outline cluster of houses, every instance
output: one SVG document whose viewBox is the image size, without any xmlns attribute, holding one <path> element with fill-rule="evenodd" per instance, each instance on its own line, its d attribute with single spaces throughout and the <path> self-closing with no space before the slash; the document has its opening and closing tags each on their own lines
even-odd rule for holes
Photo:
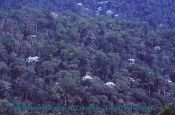
<svg viewBox="0 0 175 115">
<path fill-rule="evenodd" d="M 103 10 L 102 7 L 108 3 L 110 2 L 108 1 L 100 1 L 99 3 L 98 1 L 98 6 L 99 6 L 96 11 L 96 15 L 99 15 L 102 10 Z M 118 17 L 118 14 L 114 14 L 115 12 L 109 9 L 105 11 L 105 13 L 107 16 L 111 16 Z M 84 7 L 82 6 L 86 6 L 84 5 L 80 2 L 76 4 L 78 5 L 76 6 Z M 105 10 L 105 9 L 104 8 L 104 10 Z"/>
<path fill-rule="evenodd" d="M 82 76 L 82 81 L 93 80 L 93 78 L 94 77 L 90 76 L 90 74 L 86 74 L 83 78 Z M 110 88 L 115 88 L 116 85 L 112 82 L 106 82 L 104 85 Z"/>
</svg>

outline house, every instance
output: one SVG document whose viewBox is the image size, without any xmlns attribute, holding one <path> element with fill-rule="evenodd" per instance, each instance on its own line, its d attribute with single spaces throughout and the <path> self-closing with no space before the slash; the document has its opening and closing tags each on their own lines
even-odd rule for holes
<svg viewBox="0 0 175 115">
<path fill-rule="evenodd" d="M 39 57 L 38 56 L 34 56 L 34 57 L 29 56 L 26 60 L 28 63 L 37 62 L 39 61 Z"/>
<path fill-rule="evenodd" d="M 135 63 L 135 59 L 131 58 L 127 60 L 131 63 L 129 64 L 134 64 Z"/>
<path fill-rule="evenodd" d="M 58 81 L 57 83 L 56 81 L 55 85 L 59 85 Z"/>
<path fill-rule="evenodd" d="M 159 46 L 155 46 L 154 49 L 154 51 L 160 51 L 161 49 L 161 47 Z"/>
<path fill-rule="evenodd" d="M 102 11 L 102 7 L 98 7 L 96 13 L 100 13 L 98 12 Z"/>
<path fill-rule="evenodd" d="M 170 84 L 174 83 L 169 79 L 166 79 L 164 80 Z"/>
<path fill-rule="evenodd" d="M 77 3 L 78 6 L 83 6 L 83 4 L 81 3 Z"/>
<path fill-rule="evenodd" d="M 110 87 L 110 88 L 114 88 L 116 85 L 112 82 L 107 82 L 103 85 Z"/>
<path fill-rule="evenodd" d="M 120 15 L 116 14 L 115 13 L 114 17 L 118 17 Z"/>
<path fill-rule="evenodd" d="M 132 82 L 137 81 L 133 78 L 129 78 Z"/>
<path fill-rule="evenodd" d="M 36 35 L 29 35 L 28 34 L 27 39 L 34 39 L 38 36 Z"/>
<path fill-rule="evenodd" d="M 93 79 L 89 74 L 88 76 L 87 74 L 83 77 L 82 78 L 83 81 L 88 80 L 92 80 Z"/>
<path fill-rule="evenodd" d="M 100 1 L 102 2 L 97 2 L 100 4 L 106 4 L 110 1 Z"/>
<path fill-rule="evenodd" d="M 50 14 L 53 19 L 58 19 L 58 14 L 54 12 L 51 12 Z"/>
<path fill-rule="evenodd" d="M 113 15 L 115 13 L 111 10 L 107 10 L 106 13 L 106 15 Z"/>
</svg>

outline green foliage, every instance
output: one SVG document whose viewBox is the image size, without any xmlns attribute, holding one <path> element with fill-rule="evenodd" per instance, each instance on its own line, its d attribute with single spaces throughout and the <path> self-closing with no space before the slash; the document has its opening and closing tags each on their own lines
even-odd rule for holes
<svg viewBox="0 0 175 115">
<path fill-rule="evenodd" d="M 8 15 L 7 12 L 1 11 L 0 12 L 0 18 L 6 17 Z"/>
<path fill-rule="evenodd" d="M 0 62 L 0 74 L 4 74 L 8 73 L 8 71 L 9 69 L 7 64 L 3 62 Z"/>
<path fill-rule="evenodd" d="M 10 10 L 8 15 L 6 17 L 4 28 L 1 29 L 0 37 L 0 94 L 2 98 L 8 99 L 9 102 L 15 104 L 31 104 L 35 105 L 39 104 L 62 105 L 115 105 L 121 104 L 142 105 L 148 105 L 163 106 L 170 102 L 174 103 L 174 98 L 171 91 L 172 85 L 165 81 L 164 78 L 169 76 L 173 82 L 174 73 L 169 68 L 173 69 L 175 64 L 174 45 L 174 35 L 173 31 L 163 29 L 160 35 L 160 31 L 154 29 L 146 23 L 135 20 L 133 21 L 126 21 L 118 20 L 103 16 L 95 17 L 84 17 L 69 11 L 62 13 L 58 13 L 59 16 L 57 20 L 53 20 L 50 15 L 50 11 L 48 11 L 24 8 L 23 10 Z M 102 110 L 98 112 L 94 112 L 80 111 L 84 114 L 119 114 L 118 112 Z M 30 63 L 25 60 L 30 56 L 39 56 L 39 61 Z M 112 82 L 116 85 L 113 89 L 104 85 L 107 82 Z M 33 31 L 38 36 L 34 39 L 27 38 L 28 34 L 33 34 Z M 154 52 L 154 46 L 156 46 L 158 45 L 163 49 L 159 52 Z M 93 78 L 91 79 L 83 80 L 83 77 L 87 74 Z M 135 63 L 130 63 L 128 59 L 133 58 L 135 59 Z M 76 110 L 74 113 L 68 111 L 67 114 L 77 114 Z M 37 30 L 33 30 L 33 29 L 36 25 Z M 27 22 L 30 26 L 26 26 Z M 126 113 L 122 111 L 121 114 Z M 55 114 L 52 110 L 51 113 Z"/>
<path fill-rule="evenodd" d="M 45 56 L 47 53 L 48 57 L 49 55 L 53 55 L 55 51 L 55 46 L 51 45 L 47 45 L 43 47 L 45 48 L 44 52 Z"/>
<path fill-rule="evenodd" d="M 156 115 L 174 115 L 175 113 L 175 112 L 172 108 L 168 107 L 165 108 L 160 112 Z"/>
<path fill-rule="evenodd" d="M 15 38 L 6 38 L 5 40 L 4 38 L 2 42 L 8 52 L 12 52 L 14 50 L 15 46 Z"/>
<path fill-rule="evenodd" d="M 80 87 L 80 80 L 77 78 L 79 78 L 77 73 L 73 73 L 75 72 L 71 73 L 66 73 L 63 78 L 62 77 L 60 82 L 61 86 L 66 93 L 75 94 L 77 93 Z"/>
<path fill-rule="evenodd" d="M 153 81 L 154 81 L 155 77 L 153 76 L 155 76 L 153 72 L 150 68 L 145 65 L 144 66 L 140 66 L 134 65 L 136 66 L 129 66 L 128 70 L 129 69 L 131 69 L 132 73 L 132 77 L 138 79 L 140 79 L 143 83 L 147 83 Z"/>
<path fill-rule="evenodd" d="M 14 110 L 13 104 L 12 104 L 8 101 L 4 99 L 2 100 L 1 98 L 0 103 L 0 114 L 7 115 L 14 114 L 12 115 L 17 115 L 17 114 Z"/>
</svg>

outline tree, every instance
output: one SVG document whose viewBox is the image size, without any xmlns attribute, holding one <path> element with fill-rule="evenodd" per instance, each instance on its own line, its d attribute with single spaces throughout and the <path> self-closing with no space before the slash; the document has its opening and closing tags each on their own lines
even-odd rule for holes
<svg viewBox="0 0 175 115">
<path fill-rule="evenodd" d="M 0 44 L 0 58 L 1 60 L 6 62 L 8 58 L 8 54 L 7 50 L 6 50 L 4 45 L 1 43 Z"/>
<path fill-rule="evenodd" d="M 7 115 L 11 114 L 16 115 L 17 115 L 17 112 L 15 112 L 13 104 L 9 102 L 9 101 L 5 99 L 1 99 L 0 102 L 0 114 Z"/>
<path fill-rule="evenodd" d="M 160 113 L 159 111 L 158 115 L 174 115 L 175 113 L 175 112 L 171 107 L 168 107 L 164 108 Z"/>
<path fill-rule="evenodd" d="M 79 92 L 81 87 L 80 84 L 80 79 L 78 75 L 79 74 L 77 74 L 73 72 L 74 73 L 71 72 L 70 74 L 69 72 L 65 74 L 63 78 L 60 79 L 60 82 L 61 86 L 65 92 L 66 93 L 74 95 L 78 93 Z"/>
<path fill-rule="evenodd" d="M 0 75 L 4 74 L 8 74 L 9 69 L 7 64 L 4 62 L 0 62 Z"/>
<path fill-rule="evenodd" d="M 11 63 L 9 67 L 10 67 L 10 75 L 12 79 L 16 79 L 22 75 L 22 74 L 26 72 L 27 69 L 25 60 L 22 58 L 17 58 L 16 57 L 15 62 Z"/>
<path fill-rule="evenodd" d="M 9 53 L 13 51 L 14 51 L 15 47 L 15 41 L 16 43 L 15 38 L 5 38 L 7 39 L 3 39 L 2 43 L 4 44 L 5 48 L 7 51 Z"/>
<path fill-rule="evenodd" d="M 175 71 L 171 72 L 169 76 L 172 81 L 175 82 Z"/>
</svg>

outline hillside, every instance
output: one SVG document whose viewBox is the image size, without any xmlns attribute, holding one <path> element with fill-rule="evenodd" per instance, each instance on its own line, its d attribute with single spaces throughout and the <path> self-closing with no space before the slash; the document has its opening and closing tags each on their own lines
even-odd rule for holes
<svg viewBox="0 0 175 115">
<path fill-rule="evenodd" d="M 149 22 L 152 26 L 156 27 L 162 24 L 168 27 L 174 27 L 175 25 L 175 8 L 174 10 L 175 5 L 175 1 L 173 0 L 122 0 L 73 0 L 1 0 L 0 9 L 13 9 L 15 8 L 20 9 L 24 7 L 27 7 L 47 9 L 58 12 L 67 10 L 68 9 L 73 11 L 77 13 L 91 15 L 91 16 L 100 15 L 110 15 L 116 18 L 120 19 L 131 20 L 136 18 L 140 20 Z"/>
<path fill-rule="evenodd" d="M 0 98 L 6 100 L 0 100 L 1 112 L 2 113 L 21 114 L 38 113 L 31 111 L 20 111 L 14 112 L 12 108 L 16 105 L 50 105 L 54 106 L 63 105 L 99 105 L 103 106 L 108 105 L 150 105 L 162 108 L 166 105 L 175 104 L 174 92 L 175 72 L 174 74 L 175 62 L 175 33 L 174 29 L 169 29 L 161 28 L 153 29 L 148 23 L 139 21 L 123 21 L 104 16 L 90 17 L 84 16 L 80 16 L 70 11 L 59 13 L 28 8 L 5 11 L 0 11 Z M 99 111 L 64 111 L 65 114 L 75 114 L 79 113 L 86 114 L 115 114 L 128 115 L 127 111 L 114 111 L 103 110 Z M 139 112 L 144 113 L 154 114 L 160 111 L 159 109 L 150 112 L 140 111 L 133 111 L 133 113 Z M 110 82 L 114 83 L 115 87 L 104 84 Z M 47 113 L 54 114 L 55 111 L 50 111 Z M 87 79 L 88 75 L 91 79 Z M 2 106 L 6 103 L 6 107 Z"/>
</svg>

